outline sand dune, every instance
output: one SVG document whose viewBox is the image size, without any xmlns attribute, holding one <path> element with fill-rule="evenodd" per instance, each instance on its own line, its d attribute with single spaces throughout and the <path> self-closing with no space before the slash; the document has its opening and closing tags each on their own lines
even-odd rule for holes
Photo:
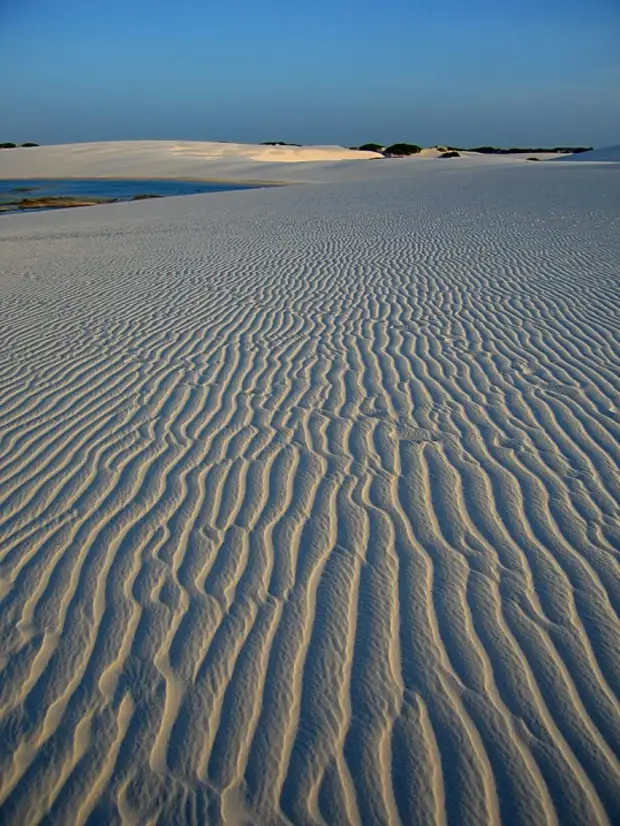
<svg viewBox="0 0 620 826">
<path fill-rule="evenodd" d="M 596 149 L 581 153 L 574 154 L 564 158 L 564 160 L 574 162 L 620 162 L 620 144 L 612 146 Z"/>
<path fill-rule="evenodd" d="M 98 142 L 6 150 L 0 153 L 0 179 L 28 178 L 114 177 L 125 178 L 190 178 L 196 180 L 227 177 L 257 179 L 278 171 L 273 167 L 322 163 L 332 164 L 339 161 L 355 162 L 384 157 L 378 153 L 354 151 L 336 146 L 274 146 L 213 142 L 179 141 L 122 141 L 118 142 Z"/>
<path fill-rule="evenodd" d="M 340 147 L 306 146 L 302 147 L 180 141 L 117 141 L 22 148 L 0 151 L 0 179 L 94 178 L 175 179 L 286 182 L 328 182 L 348 177 L 357 180 L 407 177 L 410 172 L 438 159 L 441 153 L 434 148 L 424 149 L 419 155 L 388 161 L 378 153 L 354 151 Z M 463 165 L 474 163 L 487 166 L 522 164 L 529 155 L 498 156 L 464 152 L 456 163 Z M 556 156 L 543 154 L 536 155 L 542 160 Z M 437 160 L 443 166 L 449 161 Z M 359 163 L 370 159 L 375 163 Z"/>
<path fill-rule="evenodd" d="M 609 824 L 620 821 L 619 498 L 620 366 L 617 220 L 620 170 L 592 166 L 449 164 L 431 159 L 421 164 L 360 164 L 357 182 L 350 165 L 334 167 L 332 184 L 223 193 L 35 215 L 5 215 L 0 223 L 0 821 L 4 824 L 358 824 L 371 825 Z"/>
</svg>

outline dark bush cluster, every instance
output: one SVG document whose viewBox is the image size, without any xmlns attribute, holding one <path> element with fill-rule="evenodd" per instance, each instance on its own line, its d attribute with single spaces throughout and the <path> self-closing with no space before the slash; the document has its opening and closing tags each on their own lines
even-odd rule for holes
<svg viewBox="0 0 620 826">
<path fill-rule="evenodd" d="M 593 150 L 593 147 L 557 147 L 550 150 L 541 150 L 544 151 L 549 151 L 562 154 L 577 154 Z M 540 149 L 535 151 L 541 151 Z"/>
<path fill-rule="evenodd" d="M 416 154 L 422 151 L 422 146 L 405 143 L 397 143 L 385 148 L 384 153 L 388 156 L 408 156 Z"/>
<path fill-rule="evenodd" d="M 451 150 L 444 152 L 438 157 L 443 158 L 448 158 L 461 157 L 459 152 L 455 150 Z"/>
<path fill-rule="evenodd" d="M 526 148 L 513 147 L 508 149 L 489 146 L 481 146 L 461 151 L 469 151 L 481 154 L 493 154 L 506 155 L 515 154 L 538 153 L 574 154 L 582 152 L 588 151 L 593 147 L 573 147 L 537 148 L 528 147 Z"/>
<path fill-rule="evenodd" d="M 374 143 L 367 143 L 355 148 L 357 148 L 360 151 L 383 152 L 385 146 Z"/>
<path fill-rule="evenodd" d="M 421 152 L 422 147 L 417 145 L 406 143 L 396 143 L 386 147 L 377 143 L 369 142 L 356 147 L 351 147 L 351 149 L 355 149 L 359 151 L 370 151 L 382 154 L 386 157 L 404 157 Z"/>
</svg>

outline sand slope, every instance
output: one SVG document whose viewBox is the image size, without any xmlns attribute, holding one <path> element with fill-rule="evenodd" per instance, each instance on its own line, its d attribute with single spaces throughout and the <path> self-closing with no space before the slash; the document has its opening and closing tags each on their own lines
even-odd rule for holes
<svg viewBox="0 0 620 826">
<path fill-rule="evenodd" d="M 574 154 L 564 158 L 564 160 L 574 162 L 620 162 L 620 145 L 615 145 L 580 153 Z"/>
<path fill-rule="evenodd" d="M 429 824 L 609 824 L 620 819 L 619 507 L 620 405 L 618 173 L 587 165 L 442 166 L 430 160 L 395 179 L 267 189 L 4 218 L 0 224 L 0 821 L 4 824 Z"/>
</svg>

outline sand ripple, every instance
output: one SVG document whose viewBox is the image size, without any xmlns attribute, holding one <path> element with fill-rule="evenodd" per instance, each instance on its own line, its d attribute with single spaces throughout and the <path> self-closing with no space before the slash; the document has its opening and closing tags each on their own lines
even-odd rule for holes
<svg viewBox="0 0 620 826">
<path fill-rule="evenodd" d="M 0 316 L 0 817 L 5 824 L 455 824 L 604 824 L 620 821 L 619 492 L 620 374 L 617 207 L 618 173 L 534 166 L 431 174 L 408 180 L 266 190 L 4 220 Z"/>
</svg>

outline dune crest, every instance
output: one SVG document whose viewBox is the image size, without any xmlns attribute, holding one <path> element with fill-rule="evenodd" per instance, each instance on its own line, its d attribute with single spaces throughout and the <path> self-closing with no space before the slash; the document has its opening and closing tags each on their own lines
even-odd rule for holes
<svg viewBox="0 0 620 826">
<path fill-rule="evenodd" d="M 338 180 L 344 175 L 354 180 L 363 179 L 381 180 L 386 177 L 401 178 L 410 174 L 411 169 L 420 169 L 427 162 L 440 159 L 442 152 L 434 148 L 423 149 L 418 155 L 396 159 L 385 159 L 382 154 L 333 146 L 281 146 L 189 141 L 114 141 L 21 148 L 0 151 L 0 179 L 98 178 L 169 179 L 286 182 L 325 182 Z M 529 155 L 485 155 L 463 151 L 458 161 L 459 165 L 511 165 L 523 163 Z M 541 160 L 557 156 L 543 154 L 537 155 Z"/>
<path fill-rule="evenodd" d="M 619 493 L 620 361 L 617 212 L 620 172 L 542 164 L 462 165 L 429 160 L 419 164 L 359 164 L 334 171 L 333 184 L 249 190 L 1 219 L 0 322 L 0 821 L 4 824 L 213 824 L 386 826 L 612 824 L 620 815 Z"/>
<path fill-rule="evenodd" d="M 16 149 L 0 151 L 0 179 L 35 178 L 89 178 L 93 177 L 124 178 L 175 178 L 206 179 L 221 177 L 237 178 L 247 176 L 253 177 L 281 164 L 285 167 L 301 164 L 332 164 L 339 161 L 359 162 L 383 156 L 374 152 L 362 152 L 335 146 L 280 146 L 190 141 L 119 141 L 43 146 L 33 149 Z"/>
</svg>

